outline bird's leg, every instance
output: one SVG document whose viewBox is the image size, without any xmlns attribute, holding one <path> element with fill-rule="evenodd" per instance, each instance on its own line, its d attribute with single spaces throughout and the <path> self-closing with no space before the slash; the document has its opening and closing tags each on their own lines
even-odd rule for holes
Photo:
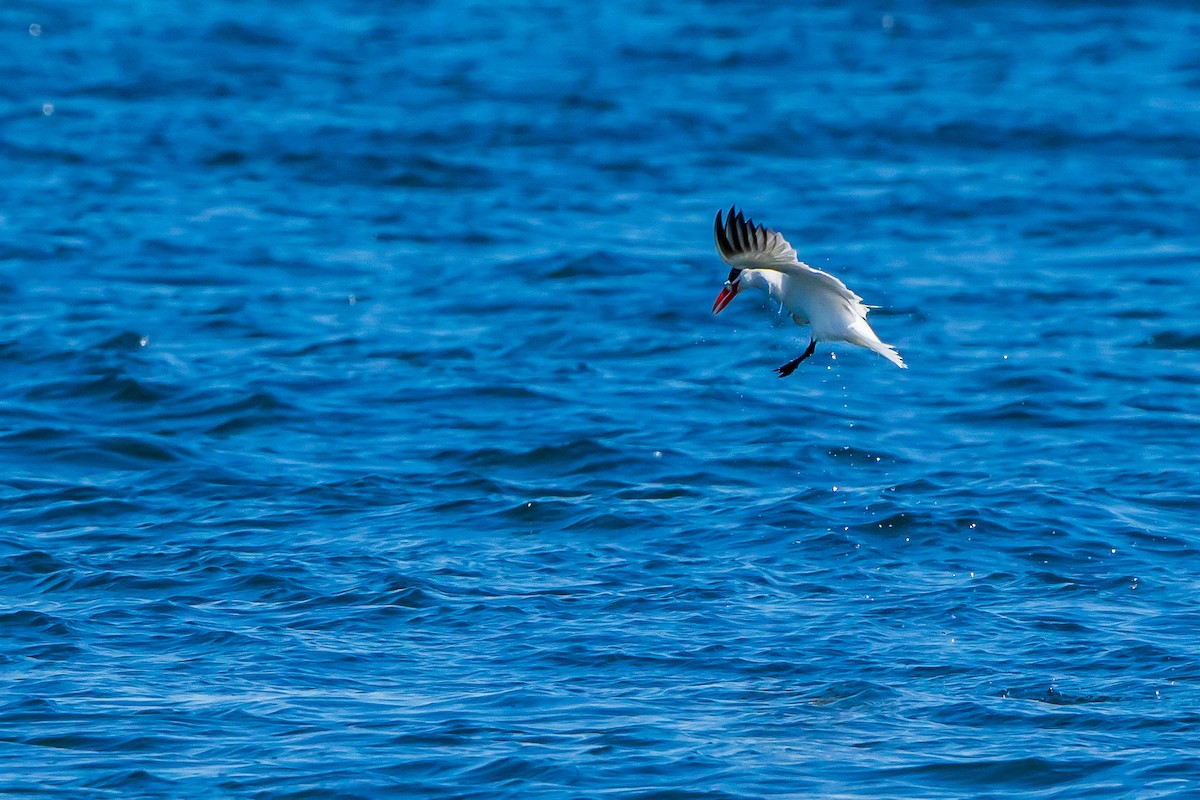
<svg viewBox="0 0 1200 800">
<path fill-rule="evenodd" d="M 800 356 L 776 369 L 775 371 L 779 373 L 780 378 L 786 377 L 793 373 L 802 361 L 812 355 L 815 349 L 816 339 L 812 338 L 807 348 Z"/>
</svg>

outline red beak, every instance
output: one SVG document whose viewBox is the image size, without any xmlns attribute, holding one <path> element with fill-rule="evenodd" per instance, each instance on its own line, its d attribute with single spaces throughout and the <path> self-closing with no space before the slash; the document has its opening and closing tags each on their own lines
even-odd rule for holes
<svg viewBox="0 0 1200 800">
<path fill-rule="evenodd" d="M 738 291 L 737 283 L 725 285 L 716 299 L 713 306 L 712 311 L 713 315 L 719 314 L 732 300 L 736 295 Z"/>
</svg>

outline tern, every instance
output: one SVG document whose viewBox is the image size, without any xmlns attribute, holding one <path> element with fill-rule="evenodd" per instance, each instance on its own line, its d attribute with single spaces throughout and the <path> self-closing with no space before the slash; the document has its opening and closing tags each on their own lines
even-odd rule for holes
<svg viewBox="0 0 1200 800">
<path fill-rule="evenodd" d="M 901 368 L 908 368 L 894 347 L 881 341 L 866 320 L 869 307 L 838 278 L 799 261 L 795 250 L 780 233 L 745 219 L 742 212 L 731 207 L 723 223 L 721 211 L 717 212 L 714 226 L 717 249 L 721 257 L 731 268 L 728 278 L 713 305 L 713 315 L 719 314 L 744 287 L 765 290 L 789 312 L 796 324 L 810 326 L 810 342 L 802 355 L 775 369 L 781 378 L 789 375 L 807 358 L 812 355 L 818 341 L 843 341 L 872 350 Z"/>
</svg>

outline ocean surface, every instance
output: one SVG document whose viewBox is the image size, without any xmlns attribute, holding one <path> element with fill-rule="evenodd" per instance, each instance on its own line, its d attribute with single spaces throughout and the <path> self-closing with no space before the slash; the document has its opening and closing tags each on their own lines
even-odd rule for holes
<svg viewBox="0 0 1200 800">
<path fill-rule="evenodd" d="M 0 796 L 58 798 L 372 798 L 718 800 L 765 798 L 1197 798 L 1200 782 L 1200 7 L 1184 2 L 823 2 L 205 2 L 0 5 Z M 733 204 L 786 235 L 804 261 L 837 274 L 874 307 L 873 327 L 907 359 L 907 371 L 859 348 L 825 343 L 785 381 L 771 370 L 801 352 L 808 336 L 749 291 L 714 319 L 710 308 L 727 272 L 712 243 L 714 213 Z"/>
</svg>

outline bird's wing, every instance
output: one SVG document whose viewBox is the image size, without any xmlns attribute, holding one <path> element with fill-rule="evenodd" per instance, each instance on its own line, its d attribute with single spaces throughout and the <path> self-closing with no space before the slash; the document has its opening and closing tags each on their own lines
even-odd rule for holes
<svg viewBox="0 0 1200 800">
<path fill-rule="evenodd" d="M 851 290 L 837 277 L 797 260 L 792 265 L 780 265 L 779 270 L 790 277 L 809 292 L 825 296 L 836 305 L 844 305 L 860 318 L 865 319 L 869 309 L 862 301 L 861 297 Z"/>
<path fill-rule="evenodd" d="M 747 269 L 768 269 L 784 273 L 809 290 L 827 295 L 836 302 L 840 300 L 855 310 L 860 317 L 865 317 L 866 307 L 862 305 L 862 299 L 836 277 L 799 261 L 795 250 L 780 233 L 745 219 L 742 212 L 732 206 L 723 222 L 720 210 L 716 215 L 714 230 L 718 251 L 724 261 L 736 270 Z"/>
<path fill-rule="evenodd" d="M 723 260 L 736 270 L 747 269 L 772 269 L 785 272 L 785 267 L 797 264 L 796 252 L 781 234 L 744 218 L 742 213 L 732 206 L 724 222 L 720 210 L 716 215 L 714 230 L 718 252 Z"/>
</svg>

